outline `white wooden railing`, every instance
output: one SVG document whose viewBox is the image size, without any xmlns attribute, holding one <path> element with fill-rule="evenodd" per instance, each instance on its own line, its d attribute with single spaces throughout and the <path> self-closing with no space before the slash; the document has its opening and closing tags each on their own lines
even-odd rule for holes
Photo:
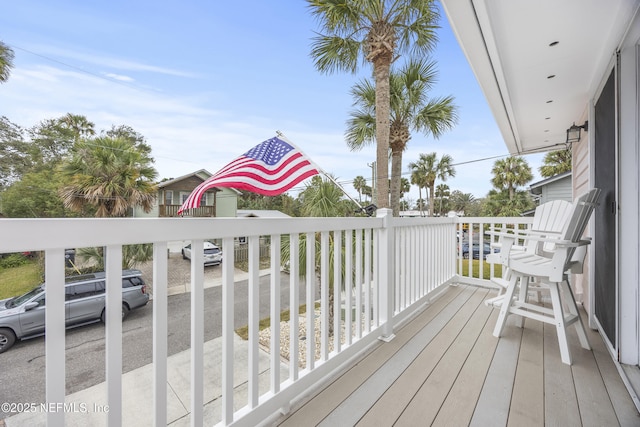
<svg viewBox="0 0 640 427">
<path fill-rule="evenodd" d="M 277 413 L 287 411 L 291 404 L 350 363 L 372 346 L 393 338 L 394 328 L 428 303 L 431 295 L 450 283 L 458 281 L 487 285 L 486 281 L 462 276 L 461 240 L 456 240 L 456 230 L 461 231 L 465 222 L 469 223 L 469 240 L 486 225 L 497 223 L 497 218 L 392 218 L 389 210 L 380 209 L 376 218 L 327 218 L 249 219 L 213 218 L 109 219 L 0 219 L 0 253 L 45 250 L 46 302 L 46 403 L 65 402 L 64 248 L 105 247 L 107 284 L 106 365 L 106 382 L 109 411 L 105 416 L 109 426 L 122 425 L 122 338 L 120 277 L 123 244 L 153 243 L 153 377 L 153 426 L 167 425 L 167 360 L 168 242 L 190 240 L 192 245 L 191 282 L 191 331 L 190 414 L 192 426 L 204 425 L 204 383 L 204 294 L 203 241 L 221 238 L 224 257 L 222 268 L 222 398 L 221 425 L 257 425 Z M 258 384 L 259 262 L 259 238 L 270 235 L 271 325 L 278 325 L 280 318 L 280 273 L 282 264 L 290 271 L 290 359 L 287 373 L 281 377 L 279 328 L 272 328 L 270 350 L 270 384 L 268 392 L 260 394 Z M 249 349 L 247 402 L 234 402 L 234 238 L 247 236 L 249 251 Z M 306 316 L 306 340 L 301 342 L 298 332 L 301 319 L 298 311 L 301 286 L 305 288 L 307 310 L 319 303 L 319 327 L 312 315 Z M 47 412 L 47 426 L 63 426 L 66 419 L 64 412 Z M 301 247 L 306 256 L 306 277 L 299 278 Z M 281 258 L 281 241 L 289 243 L 289 261 Z M 304 345 L 307 351 L 306 363 L 301 366 L 297 351 Z M 310 331 L 319 329 L 320 357 L 315 359 L 316 337 Z M 511 218 L 509 224 L 526 224 L 531 221 Z M 337 290 L 330 307 L 331 288 Z M 334 334 L 330 334 L 329 322 L 332 317 Z M 321 294 L 318 302 L 315 298 L 317 285 Z"/>
</svg>

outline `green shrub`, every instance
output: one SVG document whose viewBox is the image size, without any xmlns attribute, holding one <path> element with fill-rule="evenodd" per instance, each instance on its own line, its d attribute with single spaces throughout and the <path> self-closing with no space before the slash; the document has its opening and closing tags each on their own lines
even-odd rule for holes
<svg viewBox="0 0 640 427">
<path fill-rule="evenodd" d="M 21 253 L 13 253 L 0 259 L 0 268 L 12 268 L 17 267 L 28 264 L 32 261 Z"/>
</svg>

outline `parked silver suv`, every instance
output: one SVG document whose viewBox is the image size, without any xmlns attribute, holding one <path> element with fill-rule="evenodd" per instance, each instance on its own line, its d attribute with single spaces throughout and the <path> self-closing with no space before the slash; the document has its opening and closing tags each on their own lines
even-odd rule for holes
<svg viewBox="0 0 640 427">
<path fill-rule="evenodd" d="M 45 284 L 41 284 L 24 295 L 0 301 L 0 353 L 10 349 L 17 339 L 32 338 L 43 334 L 45 329 Z M 65 312 L 67 328 L 93 323 L 100 320 L 105 321 L 105 272 L 66 277 L 65 294 Z M 124 319 L 130 310 L 143 306 L 150 300 L 140 270 L 124 270 L 122 281 L 122 318 Z"/>
</svg>

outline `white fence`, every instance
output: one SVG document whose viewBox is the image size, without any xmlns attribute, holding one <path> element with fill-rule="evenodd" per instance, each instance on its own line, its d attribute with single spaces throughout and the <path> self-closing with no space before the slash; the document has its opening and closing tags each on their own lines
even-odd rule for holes
<svg viewBox="0 0 640 427">
<path fill-rule="evenodd" d="M 191 240 L 193 259 L 191 265 L 191 338 L 190 407 L 191 425 L 203 425 L 204 385 L 208 379 L 204 374 L 204 292 L 203 241 L 209 239 L 221 239 L 225 256 L 222 268 L 222 398 L 221 425 L 256 425 L 279 411 L 286 411 L 290 404 L 349 363 L 380 339 L 392 339 L 394 327 L 428 302 L 430 295 L 449 283 L 461 279 L 462 261 L 460 256 L 461 240 L 456 240 L 456 230 L 463 230 L 460 218 L 391 218 L 389 210 L 379 210 L 377 218 L 335 218 L 239 219 L 216 218 L 106 219 L 0 219 L 0 253 L 45 250 L 46 300 L 46 403 L 65 402 L 65 345 L 64 248 L 105 247 L 107 283 L 106 376 L 109 411 L 105 416 L 109 426 L 122 425 L 122 337 L 120 277 L 123 244 L 154 243 L 153 280 L 153 387 L 154 425 L 167 425 L 167 291 L 168 285 L 167 242 Z M 290 356 L 287 372 L 282 376 L 279 328 L 272 328 L 269 358 L 269 389 L 261 393 L 258 385 L 260 348 L 259 341 L 259 238 L 270 235 L 270 316 L 272 325 L 280 324 L 280 271 L 284 264 L 289 272 Z M 234 239 L 241 236 L 248 237 L 249 265 L 249 361 L 247 367 L 247 402 L 234 402 L 234 325 Z M 307 312 L 319 304 L 318 321 L 311 315 L 306 316 L 306 339 L 302 342 L 298 332 L 302 317 L 298 313 L 301 289 L 305 289 Z M 487 218 L 471 218 L 468 236 L 470 240 L 485 227 Z M 64 426 L 64 412 L 47 413 L 47 425 Z M 298 356 L 301 345 L 306 347 L 306 360 L 303 364 Z M 300 271 L 310 272 L 301 278 Z M 313 356 L 318 346 L 319 357 Z"/>
</svg>

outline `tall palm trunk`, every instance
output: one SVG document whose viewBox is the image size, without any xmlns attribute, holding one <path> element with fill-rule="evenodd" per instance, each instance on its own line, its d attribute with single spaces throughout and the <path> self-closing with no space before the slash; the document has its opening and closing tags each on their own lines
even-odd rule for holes
<svg viewBox="0 0 640 427">
<path fill-rule="evenodd" d="M 402 150 L 392 150 L 391 185 L 390 202 L 394 218 L 399 216 L 400 200 L 401 175 L 402 163 Z"/>
<path fill-rule="evenodd" d="M 376 143 L 377 147 L 376 152 L 376 184 L 377 194 L 376 203 L 379 208 L 389 208 L 389 167 L 388 163 L 389 147 L 390 123 L 390 83 L 389 83 L 391 55 L 381 55 L 375 60 L 374 67 L 375 88 L 376 96 L 375 104 L 376 110 Z"/>
<path fill-rule="evenodd" d="M 429 188 L 429 216 L 432 217 L 434 216 L 434 210 L 435 196 L 434 198 L 435 188 L 434 190 L 435 185 L 430 185 Z"/>
</svg>

